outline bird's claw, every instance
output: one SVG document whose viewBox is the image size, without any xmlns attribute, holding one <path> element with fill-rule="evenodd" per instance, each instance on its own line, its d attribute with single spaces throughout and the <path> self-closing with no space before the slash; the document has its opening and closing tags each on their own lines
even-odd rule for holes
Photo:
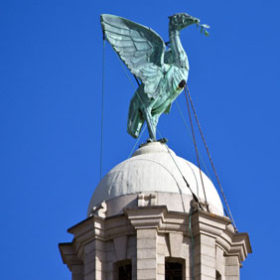
<svg viewBox="0 0 280 280">
<path fill-rule="evenodd" d="M 168 139 L 164 137 L 164 138 L 159 139 L 158 142 L 162 143 L 163 144 L 167 143 L 168 141 Z"/>
</svg>

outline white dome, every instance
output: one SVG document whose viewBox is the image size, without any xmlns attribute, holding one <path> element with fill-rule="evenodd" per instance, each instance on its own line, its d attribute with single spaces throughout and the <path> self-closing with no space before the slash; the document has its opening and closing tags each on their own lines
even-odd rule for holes
<svg viewBox="0 0 280 280">
<path fill-rule="evenodd" d="M 178 194 L 185 199 L 187 197 L 189 202 L 192 198 L 192 195 L 183 178 L 187 180 L 193 193 L 198 197 L 201 202 L 205 202 L 204 194 L 200 176 L 199 168 L 190 162 L 178 156 L 164 144 L 157 142 L 153 142 L 144 145 L 135 152 L 132 157 L 115 166 L 101 181 L 95 190 L 89 205 L 89 211 L 103 201 L 107 201 L 112 199 L 118 197 L 141 193 L 153 193 Z M 223 215 L 223 206 L 219 196 L 213 184 L 207 176 L 202 171 L 202 177 L 208 203 L 211 212 L 219 215 Z M 169 204 L 170 197 L 166 203 Z"/>
</svg>

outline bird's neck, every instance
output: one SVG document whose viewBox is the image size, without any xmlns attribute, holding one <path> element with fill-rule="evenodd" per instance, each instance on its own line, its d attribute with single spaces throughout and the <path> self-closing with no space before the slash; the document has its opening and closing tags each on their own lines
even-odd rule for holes
<svg viewBox="0 0 280 280">
<path fill-rule="evenodd" d="M 179 67 L 183 67 L 189 69 L 189 65 L 187 56 L 185 51 L 181 43 L 180 36 L 180 31 L 173 28 L 169 26 L 169 30 L 170 48 L 171 48 L 174 59 L 174 64 L 175 64 Z"/>
</svg>

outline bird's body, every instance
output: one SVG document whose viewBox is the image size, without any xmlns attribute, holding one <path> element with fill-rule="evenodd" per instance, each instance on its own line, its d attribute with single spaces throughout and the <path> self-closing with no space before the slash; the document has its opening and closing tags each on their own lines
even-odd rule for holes
<svg viewBox="0 0 280 280">
<path fill-rule="evenodd" d="M 147 116 L 143 112 L 147 111 L 150 112 L 151 118 L 150 122 L 152 127 L 156 127 L 159 118 L 162 113 L 169 113 L 171 108 L 172 103 L 178 96 L 182 92 L 183 88 L 179 86 L 181 81 L 187 81 L 188 75 L 188 69 L 181 69 L 173 65 L 168 67 L 169 68 L 165 74 L 160 81 L 157 90 L 156 94 L 156 98 L 149 98 L 145 92 L 144 88 L 144 84 L 141 84 L 136 91 L 130 103 L 130 107 L 129 112 L 127 129 L 129 134 L 136 138 L 138 137 Z"/>
<path fill-rule="evenodd" d="M 189 68 L 189 62 L 180 40 L 179 31 L 192 23 L 198 23 L 199 20 L 186 14 L 177 14 L 170 17 L 169 28 L 169 33 L 170 45 L 167 51 L 166 46 L 160 36 L 151 29 L 133 22 L 126 19 L 111 15 L 101 15 L 101 20 L 103 31 L 107 39 L 123 61 L 135 76 L 142 81 L 135 93 L 130 103 L 127 129 L 129 134 L 137 139 L 145 121 L 147 122 L 150 138 L 156 141 L 156 128 L 159 118 L 162 113 L 169 113 L 172 103 L 182 91 L 186 84 L 188 78 Z"/>
</svg>

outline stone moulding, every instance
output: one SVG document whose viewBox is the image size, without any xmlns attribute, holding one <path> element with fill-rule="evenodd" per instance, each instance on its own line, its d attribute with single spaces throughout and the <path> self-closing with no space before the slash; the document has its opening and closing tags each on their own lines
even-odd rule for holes
<svg viewBox="0 0 280 280">
<path fill-rule="evenodd" d="M 63 262 L 67 265 L 74 276 L 75 273 L 75 280 L 83 280 L 85 275 L 91 275 L 91 279 L 102 280 L 113 279 L 115 262 L 130 258 L 132 262 L 133 279 L 141 279 L 143 271 L 139 272 L 137 266 L 143 265 L 146 254 L 142 254 L 144 246 L 150 246 L 150 256 L 155 256 L 155 260 L 149 260 L 156 266 L 150 271 L 153 279 L 163 279 L 164 263 L 164 258 L 179 258 L 185 260 L 185 280 L 190 276 L 190 248 L 189 213 L 167 211 L 166 206 L 148 206 L 124 209 L 124 214 L 108 217 L 91 216 L 67 231 L 75 236 L 71 243 L 60 243 L 59 247 Z M 239 268 L 248 254 L 252 252 L 248 234 L 235 232 L 229 219 L 225 217 L 211 214 L 201 210 L 197 210 L 191 215 L 192 233 L 194 241 L 195 258 L 194 256 L 196 279 L 215 279 L 213 275 L 218 267 L 224 279 L 239 279 Z M 221 252 L 217 262 L 217 252 Z M 207 263 L 203 262 L 206 257 Z"/>
</svg>

